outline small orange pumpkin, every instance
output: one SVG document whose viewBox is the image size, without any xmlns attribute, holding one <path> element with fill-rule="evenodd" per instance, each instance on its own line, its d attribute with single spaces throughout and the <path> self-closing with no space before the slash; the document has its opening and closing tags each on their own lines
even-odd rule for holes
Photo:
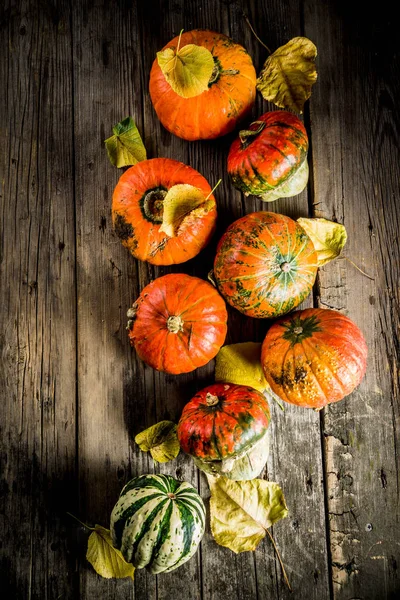
<svg viewBox="0 0 400 600">
<path fill-rule="evenodd" d="M 112 202 L 112 218 L 115 231 L 125 247 L 127 247 L 136 258 L 157 265 L 168 265 L 182 263 L 196 256 L 211 238 L 216 226 L 217 212 L 215 199 L 211 192 L 211 187 L 203 176 L 191 167 L 172 159 L 158 158 L 139 162 L 122 175 L 114 191 Z M 160 232 L 163 216 L 163 200 L 169 189 L 176 184 L 189 184 L 201 190 L 205 197 L 209 196 L 206 208 L 199 207 L 187 215 L 182 222 L 175 237 L 170 237 L 165 233 Z"/>
<path fill-rule="evenodd" d="M 182 34 L 179 43 L 179 35 L 171 40 L 164 48 L 181 48 L 189 44 L 194 44 L 206 48 L 211 52 L 214 62 L 214 70 L 209 81 L 207 90 L 194 97 L 184 98 L 175 92 L 167 81 L 156 59 L 154 60 L 150 75 L 150 94 L 153 105 L 159 119 L 166 129 L 175 135 L 187 140 L 212 139 L 226 134 L 234 130 L 239 120 L 245 117 L 255 100 L 256 92 L 256 73 L 250 56 L 242 46 L 235 43 L 225 35 L 206 30 L 193 30 Z"/>
<path fill-rule="evenodd" d="M 169 274 L 158 278 L 144 288 L 128 314 L 129 319 L 128 326 L 130 341 L 140 358 L 154 369 L 172 374 L 186 373 L 206 364 L 217 354 L 225 340 L 227 329 L 227 314 L 225 302 L 213 286 L 204 280 L 181 273 L 182 274 Z"/>
<path fill-rule="evenodd" d="M 366 371 L 367 346 L 362 332 L 348 317 L 334 310 L 311 308 L 294 312 L 278 320 L 269 330 L 263 343 L 261 360 L 265 376 L 273 391 L 284 401 L 308 408 L 321 408 L 330 403 L 339 401 L 352 392 L 361 381 Z"/>
</svg>

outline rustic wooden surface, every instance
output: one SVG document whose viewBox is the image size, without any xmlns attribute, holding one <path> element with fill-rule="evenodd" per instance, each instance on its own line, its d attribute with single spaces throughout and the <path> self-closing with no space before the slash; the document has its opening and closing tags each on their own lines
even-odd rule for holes
<svg viewBox="0 0 400 600">
<path fill-rule="evenodd" d="M 1 203 L 0 224 L 1 468 L 0 473 L 1 589 L 6 599 L 111 599 L 164 600 L 181 597 L 197 600 L 288 598 L 354 600 L 397 598 L 400 591 L 399 455 L 399 176 L 399 63 L 393 14 L 362 6 L 362 13 L 351 2 L 306 0 L 279 2 L 191 0 L 128 1 L 6 0 L 0 9 Z M 110 512 L 124 483 L 139 473 L 162 471 L 193 482 L 207 499 L 207 483 L 185 456 L 159 468 L 132 442 L 135 433 L 163 418 L 177 420 L 184 404 L 196 390 L 213 381 L 213 362 L 189 375 L 174 377 L 152 371 L 138 359 L 126 340 L 126 310 L 150 279 L 171 271 L 207 276 L 219 234 L 241 214 L 264 209 L 297 216 L 321 216 L 344 223 L 350 236 L 344 253 L 375 279 L 367 279 L 342 257 L 322 268 L 308 306 L 334 307 L 352 318 L 364 332 L 370 351 L 366 378 L 350 397 L 320 413 L 292 407 L 273 409 L 272 450 L 264 476 L 281 483 L 289 508 L 289 516 L 272 528 L 294 591 L 287 591 L 272 545 L 266 539 L 255 552 L 236 555 L 215 544 L 208 529 L 196 556 L 177 571 L 155 577 L 137 570 L 135 582 L 100 579 L 85 560 L 87 533 L 66 514 L 70 511 L 86 523 L 108 525 Z M 300 196 L 266 205 L 256 198 L 245 199 L 229 184 L 224 163 L 232 136 L 212 142 L 187 143 L 165 132 L 155 116 L 148 94 L 148 76 L 156 51 L 182 29 L 211 28 L 225 33 L 248 49 L 258 71 L 267 54 L 250 33 L 242 15 L 243 7 L 267 46 L 274 49 L 296 35 L 306 35 L 317 44 L 319 79 L 304 115 L 311 142 L 309 186 Z M 149 157 L 163 156 L 181 160 L 202 172 L 212 185 L 224 178 L 216 193 L 219 206 L 219 230 L 209 248 L 189 263 L 173 268 L 156 268 L 131 258 L 111 228 L 111 194 L 121 172 L 108 163 L 103 143 L 116 122 L 132 114 L 143 136 Z M 245 318 L 230 309 L 228 342 L 263 339 L 268 323 Z M 273 107 L 258 97 L 253 116 Z"/>
</svg>

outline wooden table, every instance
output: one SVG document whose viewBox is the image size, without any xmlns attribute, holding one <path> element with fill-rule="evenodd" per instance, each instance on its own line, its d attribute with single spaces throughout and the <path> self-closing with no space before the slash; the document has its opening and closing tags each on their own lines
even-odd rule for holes
<svg viewBox="0 0 400 600">
<path fill-rule="evenodd" d="M 217 600 L 282 598 L 362 600 L 396 598 L 400 588 L 399 459 L 399 128 L 399 80 L 398 35 L 391 11 L 363 4 L 360 12 L 351 2 L 187 0 L 129 1 L 5 0 L 0 11 L 1 51 L 1 301 L 1 511 L 2 597 L 8 599 L 110 599 L 165 600 L 176 598 Z M 126 310 L 148 282 L 161 274 L 180 271 L 206 278 L 217 240 L 228 224 L 247 212 L 267 209 L 293 216 L 322 216 L 345 224 L 349 235 L 344 254 L 374 279 L 368 279 L 342 257 L 320 269 L 314 292 L 304 305 L 334 308 L 351 317 L 364 332 L 369 348 L 368 373 L 359 388 L 346 399 L 320 413 L 287 405 L 284 413 L 273 405 L 272 450 L 264 477 L 282 484 L 290 513 L 272 529 L 295 593 L 288 593 L 272 545 L 265 539 L 255 552 L 236 555 L 215 543 L 208 528 L 196 557 L 176 571 L 156 577 L 137 570 L 135 581 L 101 579 L 85 560 L 87 533 L 67 515 L 67 510 L 89 524 L 108 525 L 110 512 L 124 483 L 135 475 L 154 471 L 175 475 L 196 484 L 205 499 L 208 494 L 207 482 L 186 456 L 160 467 L 132 441 L 136 433 L 161 419 L 177 420 L 185 403 L 198 389 L 213 381 L 214 362 L 188 375 L 167 376 L 142 364 L 129 345 L 126 330 Z M 317 45 L 319 78 L 303 117 L 312 142 L 309 157 L 311 176 L 307 192 L 266 205 L 254 197 L 245 198 L 232 187 L 226 172 L 226 156 L 232 136 L 211 142 L 188 143 L 170 135 L 158 122 L 148 94 L 149 72 L 157 50 L 182 29 L 210 28 L 229 35 L 248 49 L 258 72 L 268 53 L 254 38 L 242 15 L 242 6 L 265 43 L 273 50 L 295 36 L 306 35 Z M 111 196 L 121 172 L 109 164 L 103 142 L 114 124 L 132 114 L 145 141 L 149 157 L 171 157 L 197 168 L 214 185 L 218 179 L 219 229 L 211 246 L 194 260 L 174 268 L 156 268 L 134 259 L 116 237 L 111 224 Z M 249 319 L 230 309 L 228 343 L 262 339 L 269 323 Z M 258 94 L 254 117 L 271 108 Z"/>
</svg>

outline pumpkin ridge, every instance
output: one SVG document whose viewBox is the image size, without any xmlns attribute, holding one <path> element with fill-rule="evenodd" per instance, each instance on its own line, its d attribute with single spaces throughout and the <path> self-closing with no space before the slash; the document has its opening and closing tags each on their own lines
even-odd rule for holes
<svg viewBox="0 0 400 600">
<path fill-rule="evenodd" d="M 302 348 L 307 362 L 308 362 L 310 369 L 309 374 L 312 374 L 313 377 L 321 391 L 323 396 L 327 401 L 323 405 L 329 404 L 328 398 L 329 396 L 329 389 L 328 391 L 328 395 L 322 386 L 315 372 L 314 371 L 312 364 L 312 360 L 309 359 L 303 342 L 306 340 L 302 340 L 301 339 L 300 344 Z"/>
<path fill-rule="evenodd" d="M 149 513 L 144 521 L 140 530 L 137 536 L 130 549 L 131 555 L 131 559 L 134 557 L 142 540 L 144 535 L 150 531 L 152 525 L 155 518 L 165 507 L 167 505 L 167 508 L 163 517 L 162 518 L 162 524 L 163 524 L 167 515 L 170 510 L 171 501 L 168 506 L 168 500 L 166 499 L 155 506 L 153 510 Z"/>
<path fill-rule="evenodd" d="M 344 395 L 347 395 L 340 380 L 338 379 L 337 375 L 333 372 L 330 364 L 329 363 L 325 365 L 325 368 L 329 371 L 333 378 L 338 384 L 341 391 Z M 321 360 L 321 358 L 317 351 L 315 347 L 313 347 L 312 350 L 319 360 Z M 304 343 L 308 340 L 303 340 Z M 309 343 L 306 344 L 309 346 Z"/>
<path fill-rule="evenodd" d="M 288 395 L 286 391 L 287 382 L 285 382 L 285 365 L 289 351 L 293 349 L 291 347 L 290 344 L 282 360 L 281 371 L 279 375 L 278 376 L 279 378 L 282 382 L 282 390 L 284 393 L 288 402 L 290 402 L 289 396 Z"/>
<path fill-rule="evenodd" d="M 152 563 L 156 558 L 165 539 L 168 529 L 173 506 L 171 500 L 168 505 L 164 515 L 161 523 L 158 529 L 157 536 L 156 540 L 154 544 L 150 560 L 149 562 Z M 140 540 L 142 537 L 141 532 L 138 536 Z M 168 501 L 166 498 L 163 508 Z"/>
<path fill-rule="evenodd" d="M 352 358 L 354 359 L 358 366 L 361 371 L 364 367 L 359 358 L 359 346 L 356 345 L 353 339 L 349 338 L 345 332 L 341 333 L 340 335 L 336 333 L 330 332 L 329 331 L 329 336 L 332 337 L 336 337 L 340 340 L 345 340 L 347 344 L 351 345 L 354 351 L 355 351 Z M 319 336 L 315 336 L 317 340 Z M 322 332 L 321 330 L 322 335 L 324 334 L 323 330 Z"/>
</svg>

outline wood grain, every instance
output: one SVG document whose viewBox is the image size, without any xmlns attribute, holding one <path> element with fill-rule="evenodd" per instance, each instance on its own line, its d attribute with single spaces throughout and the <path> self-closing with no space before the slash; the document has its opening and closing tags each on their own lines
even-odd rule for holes
<svg viewBox="0 0 400 600">
<path fill-rule="evenodd" d="M 59 9 L 37 11 L 33 4 L 19 2 L 6 5 L 1 10 L 1 71 L 0 101 L 2 109 L 1 143 L 1 282 L 0 287 L 1 309 L 0 423 L 1 431 L 1 590 L 6 598 L 42 598 L 77 597 L 79 588 L 76 567 L 76 547 L 68 543 L 71 522 L 65 511 L 77 511 L 76 436 L 76 319 L 74 202 L 72 168 L 73 160 L 71 54 L 71 39 L 68 4 L 60 3 Z"/>
<path fill-rule="evenodd" d="M 3 108 L 1 129 L 0 314 L 0 388 L 5 401 L 0 405 L 1 457 L 0 485 L 1 571 L 7 598 L 52 598 L 168 600 L 172 597 L 207 600 L 283 598 L 314 599 L 390 599 L 399 591 L 399 347 L 399 123 L 395 104 L 399 88 L 394 26 L 389 17 L 364 10 L 362 15 L 343 2 L 211 0 L 79 1 L 20 0 L 0 7 L 0 31 L 7 42 L 0 47 L 0 101 Z M 196 485 L 209 506 L 206 479 L 182 453 L 174 462 L 159 466 L 132 441 L 136 433 L 162 419 L 178 420 L 184 403 L 213 379 L 214 363 L 180 377 L 157 373 L 142 363 L 128 343 L 125 313 L 147 282 L 168 272 L 183 272 L 207 278 L 219 236 L 234 219 L 256 210 L 270 210 L 292 216 L 324 216 L 344 223 L 350 236 L 344 253 L 375 279 L 368 280 L 343 258 L 320 268 L 317 286 L 303 306 L 333 307 L 351 317 L 364 332 L 370 350 L 367 376 L 356 392 L 321 415 L 301 408 L 272 406 L 271 453 L 263 476 L 281 483 L 290 512 L 272 531 L 289 575 L 293 594 L 286 588 L 277 558 L 267 538 L 254 553 L 235 554 L 215 543 L 208 527 L 199 552 L 178 570 L 155 577 L 140 569 L 134 581 L 100 579 L 85 559 L 87 533 L 65 515 L 68 510 L 87 523 L 108 526 L 110 512 L 124 483 L 138 473 L 165 472 Z M 248 49 L 258 72 L 268 54 L 256 40 L 242 16 L 245 10 L 257 32 L 272 50 L 297 35 L 307 35 L 317 45 L 319 78 L 303 117 L 312 143 L 309 158 L 311 173 L 308 189 L 297 197 L 268 204 L 235 191 L 226 174 L 226 158 L 233 135 L 213 141 L 189 143 L 170 135 L 158 121 L 148 94 L 149 71 L 157 51 L 182 29 L 208 28 L 223 32 Z M 209 247 L 196 258 L 181 266 L 157 268 L 134 259 L 122 246 L 111 226 L 111 197 L 121 172 L 109 164 L 103 144 L 113 125 L 130 114 L 138 125 L 150 157 L 169 157 L 192 165 L 213 184 L 223 178 L 216 194 L 219 210 L 218 230 Z M 263 339 L 269 322 L 249 319 L 230 308 L 227 343 Z M 258 97 L 251 117 L 275 108 Z"/>
<path fill-rule="evenodd" d="M 375 279 L 367 279 L 345 260 L 338 260 L 320 270 L 317 296 L 318 306 L 337 309 L 352 318 L 364 333 L 369 349 L 367 375 L 358 389 L 346 399 L 324 411 L 322 422 L 324 437 L 333 590 L 335 598 L 392 598 L 400 588 L 397 566 L 399 551 L 399 478 L 398 467 L 399 398 L 398 377 L 399 353 L 399 203 L 394 201 L 399 189 L 399 141 L 399 125 L 392 100 L 399 91 L 399 81 L 395 74 L 395 47 L 391 44 L 389 21 L 381 14 L 357 15 L 349 8 L 330 2 L 325 4 L 308 3 L 305 19 L 307 35 L 321 48 L 319 63 L 320 79 L 311 102 L 315 215 L 345 223 L 349 238 L 344 254 Z M 338 47 L 349 48 L 332 64 L 331 57 Z M 381 46 L 380 30 L 385 30 L 389 44 Z M 346 90 L 346 94 L 339 94 L 337 90 Z"/>
</svg>

